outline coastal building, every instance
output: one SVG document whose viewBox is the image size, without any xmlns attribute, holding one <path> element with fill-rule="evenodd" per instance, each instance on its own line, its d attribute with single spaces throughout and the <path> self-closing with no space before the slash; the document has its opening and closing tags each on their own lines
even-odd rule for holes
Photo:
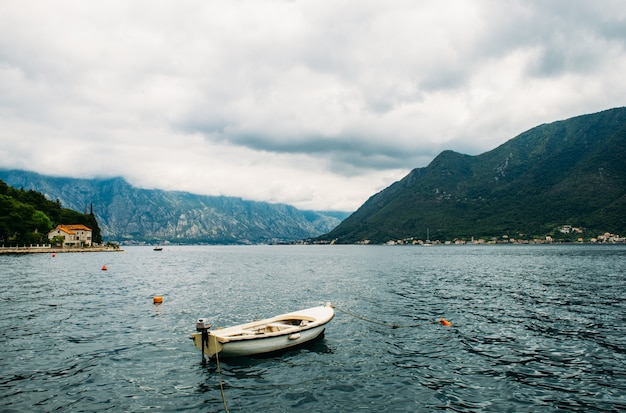
<svg viewBox="0 0 626 413">
<path fill-rule="evenodd" d="M 48 239 L 51 240 L 57 236 L 64 236 L 63 247 L 88 247 L 92 246 L 92 230 L 84 225 L 80 224 L 75 224 L 65 225 L 61 224 L 48 233 Z"/>
</svg>

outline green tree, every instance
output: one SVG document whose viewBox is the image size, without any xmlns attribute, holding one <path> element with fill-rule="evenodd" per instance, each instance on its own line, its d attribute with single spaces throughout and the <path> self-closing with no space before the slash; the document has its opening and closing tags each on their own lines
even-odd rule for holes
<svg viewBox="0 0 626 413">
<path fill-rule="evenodd" d="M 32 223 L 37 231 L 41 233 L 46 234 L 53 228 L 52 223 L 50 219 L 46 214 L 41 211 L 35 211 L 32 216 Z"/>
<path fill-rule="evenodd" d="M 55 246 L 62 246 L 64 242 L 65 238 L 65 237 L 61 235 L 57 235 L 50 239 L 50 244 L 54 245 Z"/>
<path fill-rule="evenodd" d="M 92 210 L 91 214 L 85 214 L 62 207 L 60 201 L 50 201 L 42 194 L 33 190 L 26 191 L 8 186 L 5 182 L 0 180 L 0 242 L 5 243 L 30 244 L 47 243 L 47 233 L 58 224 L 84 224 L 93 231 L 92 238 L 93 242 L 102 243 L 99 227 Z"/>
</svg>

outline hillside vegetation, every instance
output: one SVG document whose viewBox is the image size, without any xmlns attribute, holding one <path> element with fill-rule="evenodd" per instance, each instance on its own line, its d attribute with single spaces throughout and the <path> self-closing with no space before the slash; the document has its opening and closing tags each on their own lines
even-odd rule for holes
<svg viewBox="0 0 626 413">
<path fill-rule="evenodd" d="M 22 187 L 44 193 L 48 199 L 60 199 L 63 204 L 77 210 L 93 205 L 93 211 L 102 229 L 102 235 L 105 239 L 127 243 L 160 243 L 164 242 L 183 243 L 235 244 L 287 242 L 321 235 L 336 227 L 347 214 L 324 211 L 301 211 L 290 205 L 250 201 L 235 197 L 198 195 L 185 192 L 137 188 L 120 178 L 98 179 L 82 179 L 47 176 L 28 171 L 0 170 L 0 179 L 15 187 Z"/>
<path fill-rule="evenodd" d="M 432 240 L 447 240 L 505 236 L 526 239 L 558 234 L 562 226 L 569 225 L 582 229 L 584 237 L 606 232 L 626 233 L 626 108 L 617 108 L 602 112 L 538 126 L 492 150 L 477 156 L 471 156 L 449 151 L 442 152 L 427 167 L 414 169 L 406 177 L 368 199 L 359 209 L 332 231 L 317 239 L 342 243 L 369 241 L 375 243 L 406 239 L 425 239 L 428 231 Z"/>
<path fill-rule="evenodd" d="M 15 244 L 39 244 L 48 243 L 47 233 L 59 224 L 83 224 L 92 229 L 93 242 L 101 243 L 100 231 L 96 220 L 93 214 L 84 214 L 62 207 L 59 201 L 50 201 L 42 194 L 33 190 L 16 189 L 7 185 L 4 181 L 0 180 L 0 244 L 8 245 Z"/>
</svg>

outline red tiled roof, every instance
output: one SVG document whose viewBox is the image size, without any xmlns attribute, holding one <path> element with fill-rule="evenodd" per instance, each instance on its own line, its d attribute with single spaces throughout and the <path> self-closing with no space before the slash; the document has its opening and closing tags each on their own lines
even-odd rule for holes
<svg viewBox="0 0 626 413">
<path fill-rule="evenodd" d="M 67 225 L 59 225 L 68 229 L 73 230 L 78 230 L 91 231 L 91 229 L 82 224 L 71 224 Z"/>
<path fill-rule="evenodd" d="M 57 230 L 62 231 L 68 234 L 73 235 L 74 235 L 74 231 L 80 230 L 87 231 L 91 231 L 91 229 L 82 224 L 70 224 L 66 225 L 62 224 L 60 224 L 54 229 Z"/>
</svg>

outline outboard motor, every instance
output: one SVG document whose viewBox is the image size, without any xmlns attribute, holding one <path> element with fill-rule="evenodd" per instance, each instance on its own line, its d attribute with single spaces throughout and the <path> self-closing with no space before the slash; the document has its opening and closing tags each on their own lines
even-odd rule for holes
<svg viewBox="0 0 626 413">
<path fill-rule="evenodd" d="M 201 340 L 202 362 L 203 366 L 206 365 L 206 359 L 204 355 L 204 351 L 205 347 L 208 343 L 208 331 L 212 326 L 212 324 L 208 323 L 208 319 L 203 318 L 199 318 L 196 323 L 196 330 L 201 333 Z"/>
<path fill-rule="evenodd" d="M 204 318 L 199 318 L 196 323 L 196 329 L 199 333 L 200 332 L 206 331 L 212 327 L 212 324 L 208 323 L 208 319 Z"/>
</svg>

